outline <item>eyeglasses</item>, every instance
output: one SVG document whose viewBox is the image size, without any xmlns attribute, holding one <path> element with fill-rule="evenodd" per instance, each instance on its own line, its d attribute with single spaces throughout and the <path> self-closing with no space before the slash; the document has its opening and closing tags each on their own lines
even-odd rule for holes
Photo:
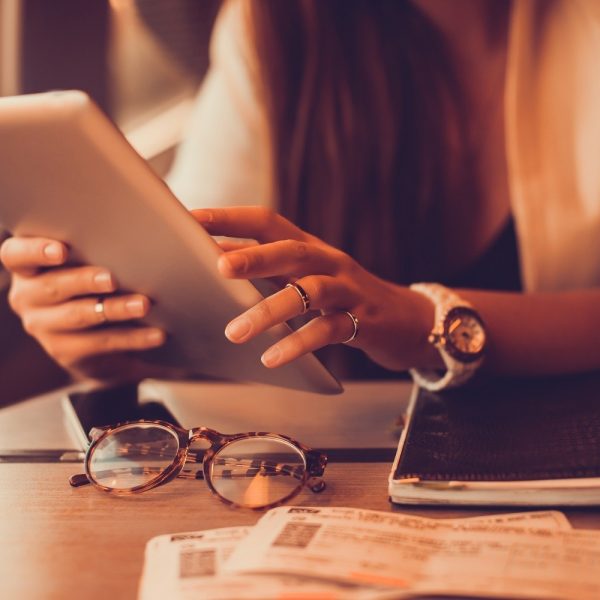
<svg viewBox="0 0 600 600">
<path fill-rule="evenodd" d="M 228 505 L 256 509 L 264 509 L 278 506 L 297 495 L 305 484 L 314 494 L 325 490 L 325 482 L 321 480 L 327 461 L 326 455 L 311 449 L 286 436 L 270 433 L 243 433 L 228 435 L 203 427 L 186 430 L 165 422 L 140 420 L 107 427 L 93 428 L 90 432 L 91 443 L 85 456 L 85 473 L 72 476 L 69 481 L 74 488 L 90 483 L 102 490 L 118 495 L 129 495 L 146 491 L 169 482 L 175 478 L 204 479 L 210 490 Z M 196 472 L 184 468 L 186 462 L 203 463 Z M 192 444 L 205 447 L 196 450 L 189 449 Z"/>
</svg>

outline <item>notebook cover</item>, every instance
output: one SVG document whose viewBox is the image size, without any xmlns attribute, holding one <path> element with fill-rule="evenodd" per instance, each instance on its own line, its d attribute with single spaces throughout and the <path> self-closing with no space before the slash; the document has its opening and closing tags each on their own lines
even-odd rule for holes
<svg viewBox="0 0 600 600">
<path fill-rule="evenodd" d="M 427 481 L 516 481 L 600 477 L 600 372 L 595 374 L 536 380 L 518 380 L 490 381 L 483 385 L 448 391 L 442 394 L 420 390 L 416 399 L 393 480 L 416 478 Z"/>
</svg>

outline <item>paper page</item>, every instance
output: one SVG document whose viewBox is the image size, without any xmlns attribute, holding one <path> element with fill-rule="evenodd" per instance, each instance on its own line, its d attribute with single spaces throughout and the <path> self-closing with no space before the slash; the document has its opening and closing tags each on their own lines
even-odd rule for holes
<svg viewBox="0 0 600 600">
<path fill-rule="evenodd" d="M 544 511 L 533 511 L 510 513 L 494 515 L 487 515 L 476 517 L 460 518 L 461 523 L 472 523 L 476 522 L 515 525 L 526 527 L 547 528 L 568 530 L 572 529 L 570 522 L 564 514 L 559 511 L 546 510 Z"/>
<path fill-rule="evenodd" d="M 600 594 L 600 533 L 518 525 L 531 519 L 510 523 L 476 520 L 433 520 L 393 513 L 344 508 L 281 507 L 268 512 L 238 546 L 223 568 L 227 572 L 279 573 L 283 572 L 332 578 L 349 582 L 391 587 L 407 592 L 490 596 L 598 599 Z"/>
<path fill-rule="evenodd" d="M 166 597 L 185 600 L 200 597 L 215 600 L 226 598 L 289 598 L 290 594 L 301 594 L 304 598 L 310 595 L 321 597 L 326 594 L 328 599 L 345 598 L 360 600 L 381 596 L 379 592 L 371 587 L 360 587 L 334 582 L 320 581 L 292 575 L 220 575 L 222 566 L 238 543 L 250 532 L 251 527 L 233 527 L 228 528 L 163 535 L 149 540 L 146 550 L 144 570 L 140 584 L 139 600 L 158 600 Z M 570 529 L 569 523 L 562 513 L 555 511 L 536 511 L 454 519 L 445 522 L 512 524 L 526 525 L 532 523 L 539 527 Z"/>
<path fill-rule="evenodd" d="M 266 575 L 220 575 L 222 565 L 234 548 L 250 531 L 251 527 L 231 527 L 218 529 L 158 536 L 149 541 L 146 547 L 145 562 L 138 596 L 139 600 L 196 600 L 200 597 L 204 600 L 244 600 L 248 599 L 273 600 L 297 598 L 310 598 L 332 600 L 368 600 L 373 597 L 374 590 L 340 582 L 309 579 L 303 576 L 282 574 Z"/>
<path fill-rule="evenodd" d="M 188 593 L 196 593 L 197 587 L 207 580 L 211 580 L 220 570 L 222 565 L 237 543 L 249 533 L 250 527 L 232 527 L 201 531 L 162 535 L 151 539 L 146 546 L 144 568 L 140 585 L 139 598 L 145 600 L 156 600 L 173 597 L 187 598 Z"/>
</svg>

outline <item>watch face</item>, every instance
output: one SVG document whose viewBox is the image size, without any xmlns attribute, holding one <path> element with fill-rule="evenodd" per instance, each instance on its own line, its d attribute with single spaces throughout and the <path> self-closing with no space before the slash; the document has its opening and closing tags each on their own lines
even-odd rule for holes
<svg viewBox="0 0 600 600">
<path fill-rule="evenodd" d="M 486 334 L 484 326 L 481 319 L 475 311 L 467 307 L 456 307 L 448 312 L 444 324 L 444 328 L 445 348 L 453 357 L 462 362 L 471 362 L 479 359 L 482 355 L 484 350 L 486 339 Z"/>
</svg>

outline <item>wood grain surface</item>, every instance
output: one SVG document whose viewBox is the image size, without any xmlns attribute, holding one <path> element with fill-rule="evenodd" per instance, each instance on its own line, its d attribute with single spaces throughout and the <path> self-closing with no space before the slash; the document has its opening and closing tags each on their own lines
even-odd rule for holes
<svg viewBox="0 0 600 600">
<path fill-rule="evenodd" d="M 131 599 L 136 597 L 145 544 L 152 536 L 167 533 L 255 523 L 262 513 L 228 508 L 212 495 L 203 481 L 177 480 L 163 487 L 135 497 L 119 498 L 105 494 L 89 486 L 74 489 L 69 486 L 67 477 L 82 470 L 77 463 L 16 464 L 0 464 L 0 598 L 21 600 L 87 598 Z M 387 479 L 390 469 L 390 463 L 331 463 L 326 470 L 327 489 L 320 495 L 305 491 L 293 503 L 299 505 L 346 506 L 399 511 L 436 518 L 474 516 L 488 513 L 478 509 L 424 508 L 394 507 L 388 502 Z M 18 406 L 0 410 L 0 448 L 69 448 L 69 438 L 62 424 L 58 395 L 50 395 Z M 575 527 L 600 528 L 600 512 L 594 509 L 565 512 Z"/>
</svg>

